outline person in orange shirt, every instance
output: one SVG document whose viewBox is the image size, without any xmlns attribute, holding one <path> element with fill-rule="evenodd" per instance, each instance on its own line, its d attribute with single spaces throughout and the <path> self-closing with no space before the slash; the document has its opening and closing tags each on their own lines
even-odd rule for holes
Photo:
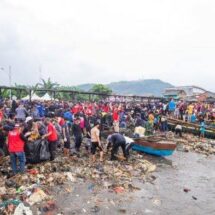
<svg viewBox="0 0 215 215">
<path fill-rule="evenodd" d="M 191 103 L 187 108 L 188 118 L 188 122 L 191 122 L 191 117 L 193 113 L 194 107 L 193 103 L 192 105 Z"/>
<path fill-rule="evenodd" d="M 149 124 L 152 126 L 154 125 L 154 121 L 155 117 L 154 117 L 153 113 L 150 113 L 148 117 Z"/>
</svg>

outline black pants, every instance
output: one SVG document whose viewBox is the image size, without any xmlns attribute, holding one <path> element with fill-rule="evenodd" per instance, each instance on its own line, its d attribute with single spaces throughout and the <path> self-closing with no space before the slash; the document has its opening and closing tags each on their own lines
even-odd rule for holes
<svg viewBox="0 0 215 215">
<path fill-rule="evenodd" d="M 183 120 L 183 115 L 184 115 L 183 111 L 180 111 L 180 119 Z"/>
<path fill-rule="evenodd" d="M 182 130 L 180 129 L 175 129 L 175 134 L 178 135 L 178 133 L 181 138 L 182 136 Z"/>
<path fill-rule="evenodd" d="M 64 148 L 69 149 L 70 149 L 71 146 L 70 137 L 68 134 L 66 137 L 67 141 L 65 142 L 64 143 Z"/>
<path fill-rule="evenodd" d="M 117 142 L 113 143 L 112 149 L 111 152 L 111 160 L 115 160 L 116 158 L 115 154 L 116 155 L 117 154 L 119 147 L 121 147 L 123 152 L 124 157 L 127 157 L 126 150 L 126 145 L 125 141 L 121 142 Z"/>
<path fill-rule="evenodd" d="M 50 160 L 54 160 L 56 155 L 57 141 L 49 141 L 49 146 L 50 156 Z"/>
<path fill-rule="evenodd" d="M 91 152 L 94 156 L 96 152 L 97 147 L 101 153 L 101 151 L 103 151 L 101 147 L 100 147 L 98 142 L 94 142 L 90 143 L 92 144 L 91 148 Z"/>
<path fill-rule="evenodd" d="M 77 136 L 76 138 L 75 136 L 75 147 L 77 151 L 79 151 L 81 146 L 82 141 L 82 137 L 81 136 Z"/>
</svg>

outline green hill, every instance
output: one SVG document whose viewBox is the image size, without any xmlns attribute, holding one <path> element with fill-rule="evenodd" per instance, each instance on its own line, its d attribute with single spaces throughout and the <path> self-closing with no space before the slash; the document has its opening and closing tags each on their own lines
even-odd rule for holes
<svg viewBox="0 0 215 215">
<path fill-rule="evenodd" d="M 127 81 L 116 82 L 108 84 L 107 85 L 114 93 L 118 94 L 131 95 L 129 94 L 136 95 L 140 95 L 151 96 L 149 95 L 157 96 L 161 96 L 165 89 L 166 88 L 172 87 L 174 86 L 166 82 L 164 82 L 158 79 L 147 79 L 147 80 Z M 83 84 L 76 87 L 84 91 L 87 91 L 91 89 L 94 84 Z"/>
<path fill-rule="evenodd" d="M 88 91 L 95 85 L 93 84 L 82 84 L 75 87 L 77 87 L 77 88 L 83 91 Z"/>
</svg>

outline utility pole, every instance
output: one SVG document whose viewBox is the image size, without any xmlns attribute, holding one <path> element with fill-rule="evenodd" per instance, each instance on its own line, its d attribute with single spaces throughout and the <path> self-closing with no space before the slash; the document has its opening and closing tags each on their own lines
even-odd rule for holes
<svg viewBox="0 0 215 215">
<path fill-rule="evenodd" d="M 12 77 L 11 66 L 9 66 L 9 74 L 8 72 L 9 78 L 9 86 L 12 87 Z M 12 98 L 12 92 L 10 88 L 10 101 Z"/>
<path fill-rule="evenodd" d="M 9 69 L 7 73 L 7 69 L 6 71 L 4 67 L 0 68 L 0 70 L 6 72 L 8 76 L 9 80 L 9 86 L 11 89 L 12 85 L 12 70 L 10 65 L 9 64 Z M 10 101 L 12 98 L 12 92 L 10 88 L 9 92 L 10 96 Z"/>
</svg>

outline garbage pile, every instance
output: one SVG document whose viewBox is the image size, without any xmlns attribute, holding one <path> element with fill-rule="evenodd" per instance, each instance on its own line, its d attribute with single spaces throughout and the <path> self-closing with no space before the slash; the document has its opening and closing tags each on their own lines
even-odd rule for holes
<svg viewBox="0 0 215 215">
<path fill-rule="evenodd" d="M 51 191 L 54 187 L 83 182 L 91 182 L 98 187 L 99 190 L 107 189 L 111 192 L 119 193 L 126 192 L 132 192 L 140 189 L 135 185 L 134 181 L 137 180 L 144 183 L 144 182 L 156 179 L 149 174 L 153 172 L 157 169 L 155 165 L 144 159 L 143 155 L 133 152 L 129 160 L 129 161 L 110 161 L 106 160 L 104 163 L 91 163 L 89 157 L 83 154 L 78 158 L 69 158 L 58 156 L 54 161 L 37 164 L 29 164 L 27 165 L 25 174 L 19 174 L 12 177 L 10 175 L 9 158 L 5 157 L 3 161 L 1 161 L 0 172 L 0 214 L 24 214 L 28 215 L 51 211 L 55 211 L 55 214 L 59 213 L 54 196 Z"/>
<path fill-rule="evenodd" d="M 176 144 L 182 145 L 183 151 L 187 152 L 191 151 L 195 151 L 195 152 L 203 154 L 208 156 L 211 155 L 215 154 L 215 141 L 210 139 L 200 139 L 200 138 L 195 136 L 191 134 L 185 134 L 184 133 L 183 138 L 178 139 L 174 140 L 178 143 Z"/>
</svg>

